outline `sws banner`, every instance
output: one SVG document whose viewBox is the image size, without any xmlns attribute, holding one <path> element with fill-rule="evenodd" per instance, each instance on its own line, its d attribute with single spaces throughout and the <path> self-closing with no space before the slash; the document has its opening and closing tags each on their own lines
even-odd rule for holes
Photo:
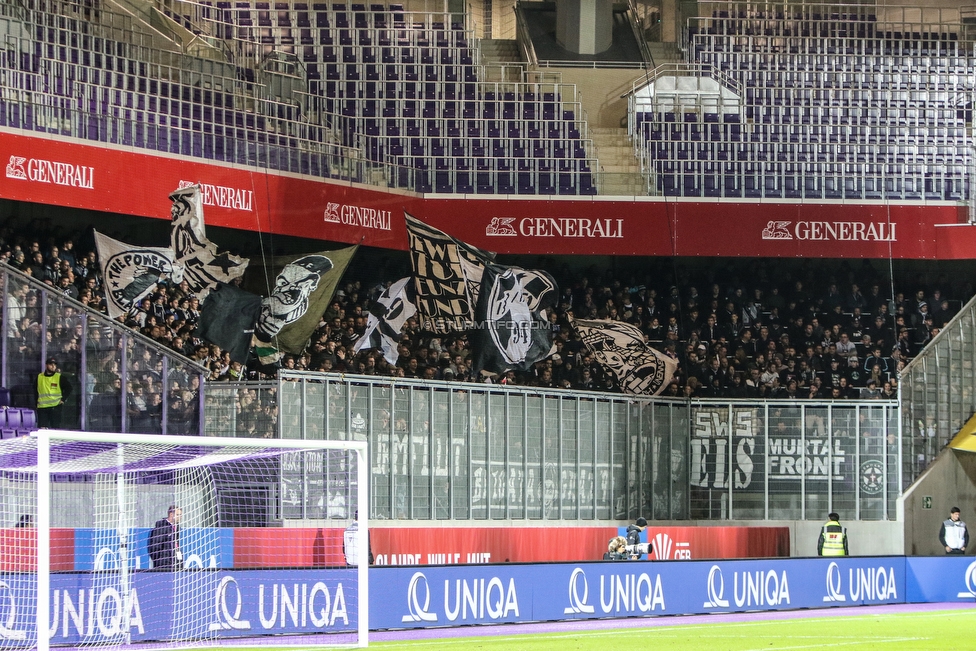
<svg viewBox="0 0 976 651">
<path fill-rule="evenodd" d="M 858 490 L 862 496 L 881 496 L 884 489 L 885 438 L 863 423 L 859 428 L 850 419 L 856 417 L 853 413 L 838 412 L 831 421 L 816 414 L 808 416 L 805 429 L 801 430 L 798 417 L 789 410 L 770 409 L 768 427 L 763 408 L 700 406 L 693 410 L 691 436 L 690 483 L 693 487 L 722 489 L 732 488 L 738 492 L 763 492 L 766 485 L 764 473 L 768 473 L 768 489 L 770 493 L 797 494 L 801 481 L 806 482 L 808 491 L 826 493 L 828 480 L 836 490 L 852 492 Z M 857 431 L 862 433 L 860 442 Z"/>
<path fill-rule="evenodd" d="M 547 565 L 506 565 L 372 569 L 370 576 L 371 609 L 370 628 L 397 628 L 656 615 L 676 615 L 724 612 L 776 610 L 905 602 L 905 557 L 867 557 L 863 558 L 661 562 L 657 563 L 617 562 Z"/>
</svg>

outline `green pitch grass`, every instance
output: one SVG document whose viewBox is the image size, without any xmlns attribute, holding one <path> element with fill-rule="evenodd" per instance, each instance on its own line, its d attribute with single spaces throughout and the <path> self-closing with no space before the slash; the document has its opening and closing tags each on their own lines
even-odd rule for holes
<svg viewBox="0 0 976 651">
<path fill-rule="evenodd" d="M 537 650 L 584 651 L 608 651 L 623 649 L 638 649 L 676 651 L 754 651 L 824 649 L 880 650 L 887 651 L 903 650 L 976 651 L 976 610 L 964 610 L 817 618 L 795 620 L 663 626 L 597 631 L 476 637 L 479 631 L 471 630 L 472 637 L 410 642 L 370 642 L 370 648 L 387 649 L 454 651 L 533 651 Z"/>
</svg>

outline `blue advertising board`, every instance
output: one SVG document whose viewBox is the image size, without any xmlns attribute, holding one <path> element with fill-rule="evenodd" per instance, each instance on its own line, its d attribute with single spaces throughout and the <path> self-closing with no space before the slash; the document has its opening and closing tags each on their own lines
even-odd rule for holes
<svg viewBox="0 0 976 651">
<path fill-rule="evenodd" d="M 944 557 L 906 557 L 906 580 L 907 600 L 912 603 L 955 602 L 967 602 L 976 603 L 976 559 L 970 556 L 948 556 Z"/>
<path fill-rule="evenodd" d="M 905 561 L 903 557 L 865 557 L 859 558 L 782 559 L 722 561 L 607 562 L 572 564 L 459 566 L 412 568 L 373 568 L 370 573 L 370 628 L 393 628 L 656 615 L 669 615 L 806 608 L 848 605 L 905 603 Z"/>
<path fill-rule="evenodd" d="M 845 557 L 833 558 L 710 561 L 600 562 L 522 565 L 508 564 L 370 568 L 370 629 L 384 629 L 600 618 L 778 610 L 914 602 L 976 601 L 976 562 L 970 557 L 909 558 L 901 557 Z M 132 571 L 125 580 L 117 570 L 56 573 L 51 575 L 51 630 L 55 644 L 85 644 L 131 636 L 132 641 L 354 631 L 357 627 L 358 595 L 355 568 L 278 570 L 191 570 L 179 572 Z M 0 639 L 6 646 L 29 646 L 34 636 L 36 577 L 23 572 L 0 575 Z"/>
<path fill-rule="evenodd" d="M 310 569 L 306 570 L 196 571 L 168 572 L 136 571 L 123 580 L 119 572 L 86 572 L 51 574 L 51 618 L 52 644 L 86 644 L 121 640 L 128 635 L 132 641 L 231 637 L 248 635 L 332 633 L 357 630 L 358 600 L 355 569 Z M 30 646 L 34 636 L 36 612 L 36 574 L 10 574 L 0 577 L 0 593 L 2 597 L 0 640 L 6 646 Z"/>
<path fill-rule="evenodd" d="M 229 528 L 183 527 L 180 533 L 180 545 L 184 555 L 184 564 L 189 569 L 233 568 L 234 548 L 234 530 Z M 117 569 L 119 540 L 117 529 L 80 528 L 75 530 L 74 569 L 81 571 L 100 571 Z M 129 568 L 137 570 L 149 570 L 152 566 L 148 554 L 148 540 L 151 528 L 131 528 L 128 548 Z"/>
</svg>

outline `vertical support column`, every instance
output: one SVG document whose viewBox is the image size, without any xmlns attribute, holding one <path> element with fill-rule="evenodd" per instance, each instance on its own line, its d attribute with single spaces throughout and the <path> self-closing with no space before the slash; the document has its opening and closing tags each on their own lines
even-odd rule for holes
<svg viewBox="0 0 976 651">
<path fill-rule="evenodd" d="M 168 422 L 169 414 L 169 361 L 169 357 L 165 355 L 162 358 L 162 378 L 161 376 L 162 390 L 161 419 L 161 434 L 170 434 Z"/>
<path fill-rule="evenodd" d="M 41 346 L 40 373 L 44 371 L 46 362 L 48 358 L 47 341 L 46 334 L 49 326 L 47 316 L 47 292 L 42 289 L 39 293 L 38 300 L 40 304 L 40 316 L 41 332 L 40 336 Z"/>
<path fill-rule="evenodd" d="M 50 651 L 49 631 L 51 598 L 50 581 L 51 553 L 50 544 L 51 540 L 50 531 L 51 527 L 50 510 L 50 430 L 40 430 L 36 433 L 37 439 L 37 552 L 37 587 L 36 638 L 38 651 Z"/>
<path fill-rule="evenodd" d="M 662 0 L 662 29 L 661 38 L 662 42 L 671 43 L 677 42 L 678 33 L 683 27 L 680 23 L 680 17 L 677 5 L 677 0 Z"/>
<path fill-rule="evenodd" d="M 861 438 L 859 418 L 860 414 L 860 405 L 855 408 L 854 420 L 855 426 L 849 429 L 854 430 L 855 438 L 855 461 L 853 470 L 855 478 L 855 492 L 854 496 L 855 502 L 855 520 L 860 521 L 860 496 L 861 492 L 860 487 L 860 482 L 858 481 L 860 469 L 860 442 Z"/>
<path fill-rule="evenodd" d="M 120 432 L 124 433 L 128 431 L 127 402 L 128 397 L 127 388 L 128 371 L 127 366 L 127 358 L 128 338 L 125 332 L 120 333 L 120 358 L 119 369 L 121 382 L 120 399 Z"/>
<path fill-rule="evenodd" d="M 82 327 L 82 335 L 79 347 L 80 351 L 80 366 L 78 375 L 80 387 L 79 390 L 80 397 L 79 401 L 80 412 L 79 429 L 83 431 L 87 431 L 87 407 L 90 400 L 87 367 L 87 352 L 88 330 L 89 323 L 86 315 L 83 312 L 80 316 Z"/>
<path fill-rule="evenodd" d="M 586 55 L 593 55 L 607 50 L 612 45 L 613 13 L 613 0 L 560 0 L 556 5 L 556 39 L 559 45 L 571 52 Z"/>
<path fill-rule="evenodd" d="M 8 378 L 8 344 L 10 328 L 9 304 L 10 288 L 10 274 L 3 270 L 3 280 L 2 291 L 3 299 L 0 303 L 0 314 L 2 314 L 2 339 L 0 339 L 0 386 L 9 387 Z"/>
<path fill-rule="evenodd" d="M 734 413 L 734 408 L 732 404 L 728 404 L 728 424 L 727 433 L 728 439 L 725 464 L 726 470 L 726 481 L 728 485 L 728 507 L 727 520 L 733 520 L 733 478 L 734 474 L 733 465 L 733 452 L 734 440 L 733 431 L 735 424 Z"/>
<path fill-rule="evenodd" d="M 801 450 L 799 459 L 800 463 L 801 499 L 800 520 L 806 520 L 806 460 L 807 456 L 806 451 L 805 422 L 806 417 L 805 406 L 801 404 L 800 409 L 799 427 L 800 429 L 800 442 Z"/>
<path fill-rule="evenodd" d="M 366 544 L 357 544 L 357 569 L 358 591 L 357 618 L 358 646 L 362 648 L 368 646 L 368 639 L 369 621 L 368 617 L 369 605 L 369 582 L 368 578 L 369 562 L 368 558 L 369 542 L 369 508 L 359 508 L 359 531 L 365 533 L 364 537 Z M 365 445 L 356 449 L 357 467 L 357 504 L 362 505 L 368 504 L 368 468 L 368 454 Z"/>
<path fill-rule="evenodd" d="M 763 438 L 765 443 L 763 479 L 764 483 L 764 519 L 768 521 L 770 518 L 770 503 L 769 480 L 770 467 L 769 456 L 770 449 L 769 440 L 769 402 L 765 401 L 763 408 L 764 410 L 764 433 Z"/>
</svg>

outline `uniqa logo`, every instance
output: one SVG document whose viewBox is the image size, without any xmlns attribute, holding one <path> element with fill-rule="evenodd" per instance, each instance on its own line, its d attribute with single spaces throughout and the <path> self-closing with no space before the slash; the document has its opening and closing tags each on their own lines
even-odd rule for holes
<svg viewBox="0 0 976 651">
<path fill-rule="evenodd" d="M 957 598 L 969 598 L 976 597 L 976 561 L 975 561 L 969 565 L 966 571 L 964 578 L 968 591 L 962 591 L 957 594 Z"/>
<path fill-rule="evenodd" d="M 828 566 L 826 576 L 826 587 L 827 595 L 823 597 L 823 602 L 846 602 L 846 597 L 842 592 L 842 575 L 837 562 L 831 562 Z"/>
<path fill-rule="evenodd" d="M 15 629 L 17 617 L 17 604 L 14 596 L 14 592 L 10 585 L 4 581 L 0 581 L 0 593 L 5 592 L 10 605 L 7 609 L 7 614 L 6 621 L 0 620 L 0 639 L 11 640 L 26 640 L 26 631 Z"/>
<path fill-rule="evenodd" d="M 849 570 L 849 588 L 848 592 L 852 601 L 867 600 L 885 600 L 897 598 L 897 586 L 893 566 L 886 570 L 883 566 L 876 568 L 853 568 Z"/>
<path fill-rule="evenodd" d="M 407 599 L 409 614 L 402 616 L 401 621 L 405 623 L 410 622 L 436 622 L 438 618 L 436 613 L 430 613 L 428 610 L 430 603 L 431 592 L 425 575 L 421 572 L 416 572 L 411 578 L 408 586 L 407 595 Z M 423 591 L 423 603 L 421 606 L 419 593 Z"/>
<path fill-rule="evenodd" d="M 601 576 L 600 583 L 600 604 L 603 613 L 610 613 L 612 609 L 618 612 L 640 612 L 647 613 L 653 611 L 659 606 L 662 611 L 666 610 L 663 588 L 658 574 L 653 582 L 648 574 L 642 572 L 639 576 L 633 574 Z"/>
<path fill-rule="evenodd" d="M 218 586 L 215 593 L 215 604 L 216 622 L 210 624 L 209 630 L 213 631 L 224 630 L 248 630 L 252 627 L 249 621 L 240 619 L 243 603 L 243 597 L 237 581 L 231 576 L 224 576 Z M 236 599 L 233 613 L 229 610 L 227 594 L 232 585 L 236 595 Z"/>
<path fill-rule="evenodd" d="M 571 606 L 564 608 L 564 614 L 591 614 L 595 612 L 594 606 L 587 604 L 588 598 L 588 583 L 584 571 L 580 568 L 575 568 L 569 579 L 569 599 Z M 580 596 L 579 587 L 580 579 L 582 582 L 582 597 Z"/>
<path fill-rule="evenodd" d="M 734 572 L 734 600 L 737 607 L 750 606 L 777 606 L 784 603 L 790 604 L 789 586 L 786 572 L 784 571 L 779 575 L 773 570 L 760 570 L 751 572 Z M 742 590 L 739 590 L 740 578 Z"/>
<path fill-rule="evenodd" d="M 449 621 L 456 621 L 459 617 L 463 620 L 467 620 L 469 609 L 472 618 L 482 619 L 486 617 L 495 620 L 514 614 L 516 618 L 520 616 L 517 594 L 514 578 L 509 579 L 507 591 L 500 578 L 496 576 L 490 579 L 482 578 L 470 580 L 455 579 L 455 596 L 452 608 L 450 597 L 451 588 L 449 579 L 444 581 L 445 614 Z"/>
<path fill-rule="evenodd" d="M 106 637 L 113 637 L 135 628 L 140 635 L 145 633 L 145 629 L 137 589 L 133 586 L 128 595 L 124 597 L 115 587 L 108 587 L 97 592 L 93 589 L 79 589 L 76 601 L 69 590 L 53 590 L 51 618 L 55 623 L 51 630 L 51 636 L 57 635 L 59 621 L 61 624 L 61 637 L 69 637 L 69 628 L 73 627 L 79 637 L 89 637 L 99 635 Z"/>
<path fill-rule="evenodd" d="M 713 565 L 710 569 L 707 581 L 707 596 L 708 600 L 703 604 L 703 608 L 725 608 L 729 607 L 729 601 L 724 598 L 724 577 L 721 568 L 717 565 Z"/>
<path fill-rule="evenodd" d="M 340 618 L 346 626 L 349 620 L 342 582 L 336 584 L 333 598 L 324 582 L 318 581 L 310 589 L 307 583 L 293 583 L 289 586 L 283 583 L 272 584 L 270 592 L 271 613 L 267 616 L 265 606 L 267 587 L 263 582 L 258 587 L 258 617 L 263 630 L 270 630 L 277 624 L 281 628 L 289 626 L 305 628 L 309 622 L 316 628 L 334 625 Z"/>
</svg>

